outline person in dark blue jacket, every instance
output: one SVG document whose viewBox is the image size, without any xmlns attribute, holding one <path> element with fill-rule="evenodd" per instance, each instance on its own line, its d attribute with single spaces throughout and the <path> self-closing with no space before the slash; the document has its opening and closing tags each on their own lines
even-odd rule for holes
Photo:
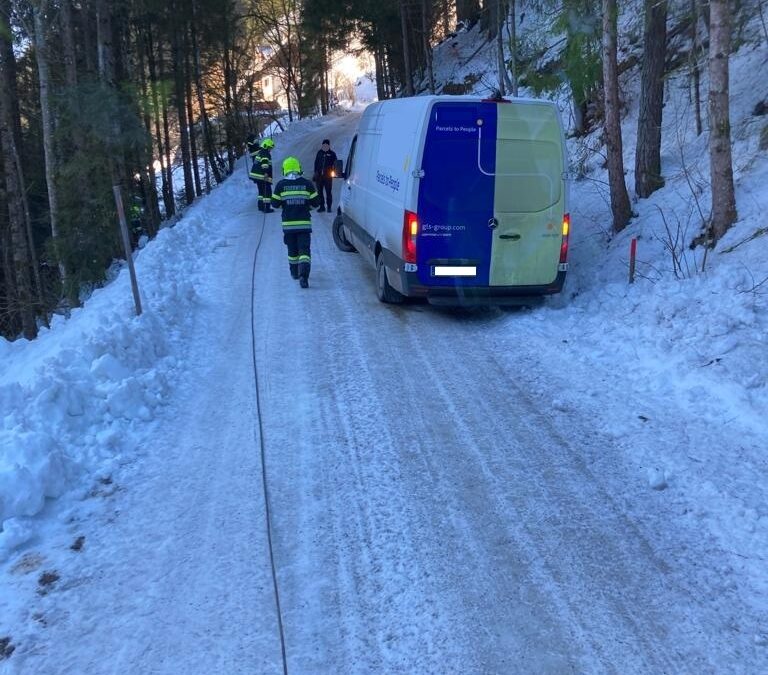
<svg viewBox="0 0 768 675">
<path fill-rule="evenodd" d="M 284 241 L 288 250 L 289 272 L 294 279 L 298 279 L 302 288 L 308 288 L 308 278 L 310 273 L 311 261 L 310 247 L 312 226 L 311 221 L 311 207 L 316 206 L 319 201 L 319 196 L 314 184 L 303 176 L 300 161 L 294 157 L 287 157 L 282 164 L 284 177 L 275 186 L 271 197 L 274 207 L 282 209 L 282 224 Z"/>
<path fill-rule="evenodd" d="M 321 148 L 317 153 L 314 165 L 314 178 L 320 197 L 320 207 L 318 211 L 322 212 L 326 211 L 330 212 L 332 208 L 332 184 L 337 157 L 336 153 L 330 149 L 330 140 L 324 139 L 321 144 Z M 325 192 L 325 202 L 323 199 Z"/>
</svg>

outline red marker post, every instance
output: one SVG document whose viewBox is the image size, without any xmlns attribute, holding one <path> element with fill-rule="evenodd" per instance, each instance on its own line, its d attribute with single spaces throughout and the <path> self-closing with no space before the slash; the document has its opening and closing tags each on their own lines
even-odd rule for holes
<svg viewBox="0 0 768 675">
<path fill-rule="evenodd" d="M 630 246 L 630 252 L 629 275 L 629 282 L 631 285 L 634 281 L 635 271 L 635 266 L 637 246 L 637 238 L 632 238 Z"/>
</svg>

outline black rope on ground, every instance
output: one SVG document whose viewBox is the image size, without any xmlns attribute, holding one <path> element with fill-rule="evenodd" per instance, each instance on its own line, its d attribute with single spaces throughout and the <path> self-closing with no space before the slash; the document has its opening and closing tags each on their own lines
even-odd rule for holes
<svg viewBox="0 0 768 675">
<path fill-rule="evenodd" d="M 266 465 L 266 458 L 264 438 L 256 352 L 255 317 L 254 303 L 255 297 L 255 281 L 256 261 L 266 227 L 266 213 L 263 213 L 262 228 L 253 259 L 251 287 L 251 321 L 252 343 L 252 359 L 256 396 L 256 407 L 258 420 L 259 438 L 261 461 L 267 537 L 274 593 L 284 675 L 288 675 L 286 649 L 281 607 L 272 538 L 272 524 Z"/>
</svg>

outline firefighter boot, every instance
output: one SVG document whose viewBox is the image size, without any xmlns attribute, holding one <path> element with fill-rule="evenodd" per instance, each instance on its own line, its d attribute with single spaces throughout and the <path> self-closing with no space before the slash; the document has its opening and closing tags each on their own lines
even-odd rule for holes
<svg viewBox="0 0 768 675">
<path fill-rule="evenodd" d="M 299 263 L 299 279 L 301 288 L 309 288 L 308 279 L 310 271 L 310 263 L 304 262 Z"/>
</svg>

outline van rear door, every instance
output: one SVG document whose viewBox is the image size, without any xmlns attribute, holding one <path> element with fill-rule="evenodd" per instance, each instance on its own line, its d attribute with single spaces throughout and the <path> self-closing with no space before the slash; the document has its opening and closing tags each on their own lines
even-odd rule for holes
<svg viewBox="0 0 768 675">
<path fill-rule="evenodd" d="M 433 104 L 427 129 L 421 166 L 423 171 L 418 199 L 419 234 L 417 248 L 419 282 L 429 287 L 533 286 L 551 283 L 557 275 L 562 237 L 562 219 L 564 207 L 562 134 L 556 109 L 546 102 L 440 101 Z"/>
<path fill-rule="evenodd" d="M 484 156 L 495 166 L 495 151 L 496 103 L 477 101 L 438 101 L 432 107 L 427 128 L 421 165 L 423 176 L 420 181 L 417 210 L 420 225 L 416 252 L 419 282 L 428 287 L 489 286 L 493 231 L 495 177 L 480 172 L 477 159 L 479 141 Z M 478 140 L 478 125 L 490 127 L 491 133 Z"/>
<path fill-rule="evenodd" d="M 494 229 L 490 271 L 490 286 L 530 286 L 551 284 L 557 276 L 560 257 L 565 199 L 563 178 L 564 160 L 561 128 L 556 108 L 548 103 L 525 102 L 517 104 L 498 104 L 496 139 L 495 168 L 480 154 L 481 169 L 495 174 L 494 218 L 498 224 Z"/>
</svg>

